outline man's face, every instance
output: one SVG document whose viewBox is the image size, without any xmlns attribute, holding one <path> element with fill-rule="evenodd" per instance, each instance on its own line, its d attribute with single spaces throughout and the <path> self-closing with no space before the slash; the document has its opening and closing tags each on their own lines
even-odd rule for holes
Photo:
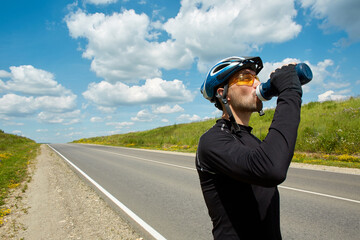
<svg viewBox="0 0 360 240">
<path fill-rule="evenodd" d="M 235 111 L 246 112 L 257 112 L 261 110 L 263 106 L 262 102 L 260 101 L 256 95 L 256 88 L 260 83 L 259 81 L 255 80 L 252 86 L 241 85 L 233 84 L 233 85 L 229 87 L 228 94 L 228 100 L 230 104 Z M 238 74 L 242 74 L 249 73 L 253 75 L 257 74 L 253 71 L 249 69 L 244 69 L 239 72 L 235 74 L 232 78 L 237 76 Z"/>
</svg>

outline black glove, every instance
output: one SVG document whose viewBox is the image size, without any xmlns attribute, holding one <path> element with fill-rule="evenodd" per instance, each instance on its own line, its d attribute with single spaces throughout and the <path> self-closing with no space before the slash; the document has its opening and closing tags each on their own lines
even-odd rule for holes
<svg viewBox="0 0 360 240">
<path fill-rule="evenodd" d="M 293 90 L 297 92 L 302 96 L 302 90 L 300 81 L 295 69 L 296 65 L 292 64 L 290 64 L 277 69 L 270 75 L 271 83 L 272 87 L 277 91 L 277 95 L 281 94 L 285 90 L 289 89 Z"/>
</svg>

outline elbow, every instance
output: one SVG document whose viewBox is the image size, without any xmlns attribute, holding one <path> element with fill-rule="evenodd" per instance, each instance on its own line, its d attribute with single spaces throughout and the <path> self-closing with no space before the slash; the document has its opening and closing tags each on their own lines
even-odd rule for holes
<svg viewBox="0 0 360 240">
<path fill-rule="evenodd" d="M 282 183 L 286 180 L 287 172 L 287 171 L 276 169 L 278 168 L 272 168 L 274 169 L 269 169 L 266 173 L 264 177 L 265 180 L 266 178 L 266 186 L 269 187 L 274 187 L 281 184 Z"/>
<path fill-rule="evenodd" d="M 261 182 L 261 184 L 267 187 L 274 187 L 282 183 L 286 180 L 287 174 L 291 159 L 287 156 L 276 154 L 278 152 L 273 152 L 271 159 L 267 154 L 262 154 L 258 155 L 255 159 L 260 159 L 257 161 L 251 161 L 251 167 L 256 176 L 257 180 Z"/>
<path fill-rule="evenodd" d="M 270 174 L 271 180 L 274 184 L 275 185 L 279 185 L 285 181 L 286 180 L 287 172 L 285 171 L 275 171 L 271 176 Z"/>
</svg>

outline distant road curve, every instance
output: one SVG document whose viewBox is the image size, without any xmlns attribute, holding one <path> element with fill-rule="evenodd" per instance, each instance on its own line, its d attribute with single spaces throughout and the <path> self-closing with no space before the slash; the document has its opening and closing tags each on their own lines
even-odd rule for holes
<svg viewBox="0 0 360 240">
<path fill-rule="evenodd" d="M 67 144 L 50 144 L 50 146 L 84 173 L 92 179 L 92 185 L 99 189 L 103 189 L 110 194 L 107 198 L 120 203 L 128 209 L 144 223 L 142 227 L 146 233 L 158 239 L 212 239 L 211 230 L 211 222 L 206 209 L 199 184 L 198 178 L 194 165 L 194 156 L 190 154 L 176 154 L 165 152 L 103 146 L 99 145 Z M 360 174 L 347 174 L 296 168 L 290 168 L 287 179 L 279 188 L 281 196 L 281 213 L 282 233 L 284 239 L 357 239 L 360 234 Z"/>
</svg>

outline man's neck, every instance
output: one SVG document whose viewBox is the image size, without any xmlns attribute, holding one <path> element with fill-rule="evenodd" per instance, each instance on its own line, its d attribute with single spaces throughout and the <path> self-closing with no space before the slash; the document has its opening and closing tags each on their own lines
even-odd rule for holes
<svg viewBox="0 0 360 240">
<path fill-rule="evenodd" d="M 250 118 L 252 113 L 250 112 L 244 112 L 238 113 L 233 111 L 233 115 L 237 124 L 238 124 L 246 126 L 250 126 L 249 125 Z M 229 116 L 226 111 L 225 109 L 223 112 L 222 118 L 228 120 L 229 120 Z"/>
</svg>

